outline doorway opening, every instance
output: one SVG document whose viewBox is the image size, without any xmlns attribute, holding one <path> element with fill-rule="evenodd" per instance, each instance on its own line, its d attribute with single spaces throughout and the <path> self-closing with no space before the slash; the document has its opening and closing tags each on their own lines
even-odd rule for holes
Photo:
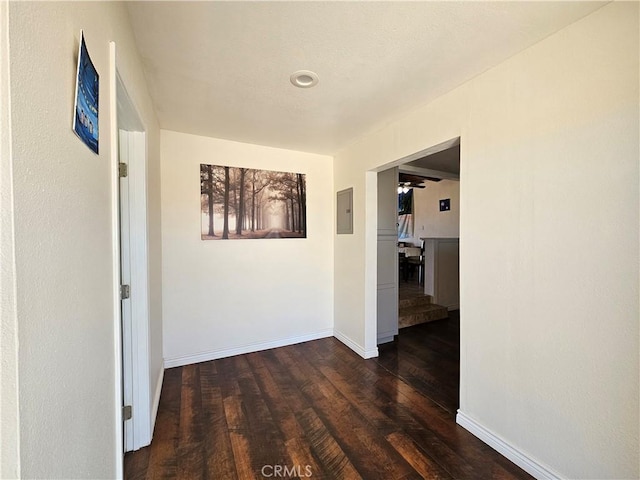
<svg viewBox="0 0 640 480">
<path fill-rule="evenodd" d="M 399 166 L 398 193 L 398 247 L 400 262 L 399 303 L 399 329 L 447 318 L 448 312 L 459 309 L 459 248 L 460 196 L 459 180 L 460 170 L 460 143 L 456 143 L 448 148 L 411 161 Z"/>
<path fill-rule="evenodd" d="M 114 192 L 112 201 L 114 240 L 114 291 L 116 370 L 116 431 L 117 451 L 121 453 L 118 459 L 118 471 L 123 472 L 123 456 L 126 451 L 136 450 L 151 443 L 153 425 L 151 413 L 149 369 L 149 325 L 147 199 L 147 151 L 145 127 L 117 69 L 116 47 L 113 41 L 110 46 L 111 67 L 110 86 L 112 116 L 110 128 L 111 134 L 112 186 Z"/>
<path fill-rule="evenodd" d="M 392 357 L 389 367 L 398 368 L 398 375 L 426 375 L 423 380 L 439 378 L 445 370 L 449 377 L 438 379 L 438 387 L 430 391 L 426 388 L 425 393 L 454 413 L 459 405 L 459 353 L 460 331 L 459 296 L 460 180 L 460 139 L 456 138 L 396 161 L 378 173 L 378 252 L 377 334 L 380 362 Z M 389 224 L 392 217 L 397 228 L 389 238 L 388 245 L 381 243 L 381 226 Z M 391 285 L 389 272 L 395 272 L 395 299 L 388 291 Z M 400 361 L 399 355 L 406 355 L 408 345 L 417 338 L 421 341 L 409 346 L 411 358 Z"/>
</svg>

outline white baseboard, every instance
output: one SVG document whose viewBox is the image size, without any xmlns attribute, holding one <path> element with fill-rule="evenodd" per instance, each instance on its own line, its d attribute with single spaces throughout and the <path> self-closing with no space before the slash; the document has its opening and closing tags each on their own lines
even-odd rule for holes
<svg viewBox="0 0 640 480">
<path fill-rule="evenodd" d="M 546 479 L 551 480 L 558 480 L 563 477 L 534 460 L 523 452 L 511 445 L 503 439 L 470 417 L 458 410 L 456 418 L 456 422 L 461 426 L 498 452 L 510 460 L 531 475 L 540 480 Z"/>
<path fill-rule="evenodd" d="M 376 357 L 378 356 L 378 351 L 377 347 L 373 349 L 366 350 L 360 345 L 341 332 L 334 329 L 333 336 L 346 345 L 346 346 L 365 359 Z"/>
<path fill-rule="evenodd" d="M 156 421 L 159 405 L 164 375 L 164 367 L 160 370 L 156 384 L 156 387 L 153 399 L 153 406 L 151 420 L 151 440 L 153 437 Z"/>
<path fill-rule="evenodd" d="M 333 329 L 329 328 L 321 331 L 303 335 L 264 342 L 259 342 L 235 347 L 209 351 L 195 354 L 169 358 L 164 358 L 164 368 L 171 368 L 223 358 L 275 348 L 286 346 L 313 340 L 329 337 L 333 336 Z"/>
</svg>

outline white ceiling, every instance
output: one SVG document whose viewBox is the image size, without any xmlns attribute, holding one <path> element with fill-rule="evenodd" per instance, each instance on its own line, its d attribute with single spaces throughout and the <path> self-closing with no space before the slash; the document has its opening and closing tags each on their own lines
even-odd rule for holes
<svg viewBox="0 0 640 480">
<path fill-rule="evenodd" d="M 454 146 L 407 163 L 400 168 L 407 167 L 407 166 L 459 175 L 460 169 L 460 144 L 458 143 Z"/>
<path fill-rule="evenodd" d="M 271 1 L 259 2 L 143 2 L 127 3 L 150 90 L 162 128 L 201 135 L 304 151 L 330 154 L 399 115 L 429 101 L 602 6 L 605 2 L 286 2 Z M 294 88 L 289 81 L 290 74 L 301 69 L 316 71 L 320 80 L 316 87 L 308 89 Z"/>
</svg>

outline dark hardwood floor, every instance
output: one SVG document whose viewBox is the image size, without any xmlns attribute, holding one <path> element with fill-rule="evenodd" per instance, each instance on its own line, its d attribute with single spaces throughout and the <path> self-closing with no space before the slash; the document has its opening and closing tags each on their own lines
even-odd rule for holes
<svg viewBox="0 0 640 480">
<path fill-rule="evenodd" d="M 454 423 L 458 406 L 459 318 L 454 314 L 451 318 L 403 329 L 396 342 L 382 348 L 378 359 L 363 360 L 336 339 L 332 338 L 166 370 L 154 438 L 151 446 L 125 456 L 125 479 L 212 479 L 310 478 L 325 479 L 522 479 L 533 478 Z"/>
</svg>

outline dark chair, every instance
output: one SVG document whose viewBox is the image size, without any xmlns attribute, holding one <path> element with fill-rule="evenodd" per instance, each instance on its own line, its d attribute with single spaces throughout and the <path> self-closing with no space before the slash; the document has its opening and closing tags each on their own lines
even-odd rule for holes
<svg viewBox="0 0 640 480">
<path fill-rule="evenodd" d="M 398 261 L 400 277 L 401 278 L 406 282 L 408 281 L 409 275 L 409 270 L 408 257 L 406 257 L 405 253 L 398 252 L 399 257 Z"/>
<path fill-rule="evenodd" d="M 424 277 L 424 254 L 425 244 L 424 240 L 421 240 L 420 251 L 420 256 L 415 256 L 407 257 L 406 262 L 412 278 L 413 278 L 413 274 L 416 268 L 418 269 L 419 280 L 419 284 L 423 285 Z"/>
</svg>

